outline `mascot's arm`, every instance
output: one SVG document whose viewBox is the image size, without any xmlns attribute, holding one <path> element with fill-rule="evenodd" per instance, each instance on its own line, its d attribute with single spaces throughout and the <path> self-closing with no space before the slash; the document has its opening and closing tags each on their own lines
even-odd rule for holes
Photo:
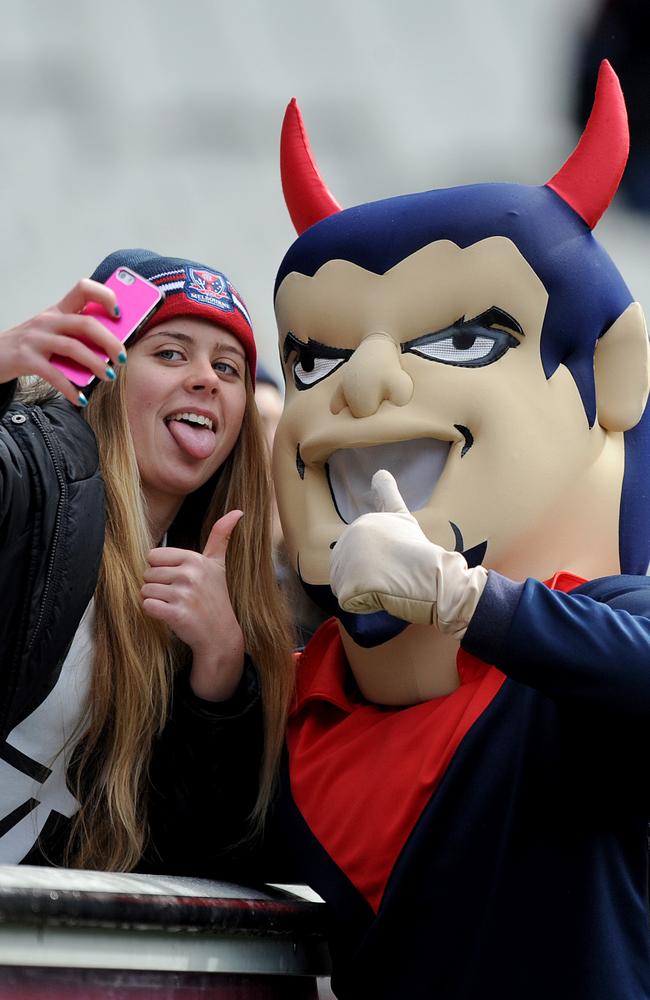
<svg viewBox="0 0 650 1000">
<path fill-rule="evenodd" d="M 373 475 L 372 486 L 379 512 L 362 515 L 344 530 L 332 552 L 330 566 L 330 583 L 341 607 L 346 611 L 364 614 L 383 610 L 405 621 L 421 624 L 432 624 L 442 631 L 461 639 L 479 601 L 487 580 L 487 571 L 481 566 L 469 569 L 462 554 L 448 551 L 429 541 L 405 505 L 392 475 L 384 469 Z"/>
<path fill-rule="evenodd" d="M 571 700 L 630 717 L 650 718 L 650 579 L 646 577 L 621 576 L 594 580 L 568 593 L 553 591 L 537 580 L 515 583 L 490 570 L 484 593 L 462 643 L 464 649 L 499 668 L 509 676 L 557 700 Z"/>
</svg>

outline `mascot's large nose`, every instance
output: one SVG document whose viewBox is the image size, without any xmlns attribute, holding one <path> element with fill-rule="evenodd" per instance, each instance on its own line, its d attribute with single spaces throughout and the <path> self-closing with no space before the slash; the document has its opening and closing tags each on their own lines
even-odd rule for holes
<svg viewBox="0 0 650 1000">
<path fill-rule="evenodd" d="M 399 348 L 387 334 L 378 332 L 368 335 L 343 367 L 330 407 L 332 413 L 339 413 L 347 406 L 354 417 L 366 417 L 375 414 L 384 401 L 400 406 L 406 405 L 413 395 L 413 381 L 401 366 Z"/>
</svg>

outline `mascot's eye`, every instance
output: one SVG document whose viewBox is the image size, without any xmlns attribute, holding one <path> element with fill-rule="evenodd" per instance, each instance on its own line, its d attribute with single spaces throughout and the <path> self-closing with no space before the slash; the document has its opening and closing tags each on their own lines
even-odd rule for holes
<svg viewBox="0 0 650 1000">
<path fill-rule="evenodd" d="M 351 357 L 352 351 L 348 349 L 337 349 L 311 340 L 306 343 L 301 341 L 290 332 L 284 343 L 283 355 L 285 363 L 294 355 L 291 367 L 296 387 L 300 390 L 308 389 L 334 372 Z"/>
<path fill-rule="evenodd" d="M 344 363 L 347 358 L 335 357 L 320 357 L 308 352 L 303 356 L 299 356 L 294 363 L 293 368 L 294 379 L 297 388 L 302 389 L 310 387 L 328 376 Z"/>
<path fill-rule="evenodd" d="M 518 346 L 521 341 L 505 330 L 489 327 L 477 320 L 460 323 L 443 331 L 421 337 L 402 345 L 402 351 L 416 354 L 421 357 L 451 365 L 467 367 L 479 367 L 488 365 L 498 360 L 510 349 Z"/>
</svg>

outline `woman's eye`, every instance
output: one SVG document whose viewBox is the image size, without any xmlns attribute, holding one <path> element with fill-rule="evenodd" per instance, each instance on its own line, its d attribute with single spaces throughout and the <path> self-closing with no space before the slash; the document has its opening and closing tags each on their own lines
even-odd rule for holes
<svg viewBox="0 0 650 1000">
<path fill-rule="evenodd" d="M 330 375 L 347 360 L 347 357 L 321 357 L 311 352 L 301 352 L 293 366 L 293 371 L 295 383 L 298 389 L 308 388 Z"/>
<path fill-rule="evenodd" d="M 231 363 L 226 361 L 216 361 L 213 365 L 214 370 L 226 375 L 239 377 L 240 375 L 239 369 Z"/>
<path fill-rule="evenodd" d="M 520 342 L 511 334 L 504 330 L 472 327 L 451 332 L 449 331 L 420 338 L 404 346 L 404 350 L 425 358 L 456 366 L 478 367 L 493 363 L 505 354 L 510 348 L 517 347 Z"/>
<path fill-rule="evenodd" d="M 182 355 L 180 351 L 173 349 L 164 349 L 156 352 L 156 356 L 161 358 L 164 360 L 175 360 L 178 358 L 182 358 Z"/>
</svg>

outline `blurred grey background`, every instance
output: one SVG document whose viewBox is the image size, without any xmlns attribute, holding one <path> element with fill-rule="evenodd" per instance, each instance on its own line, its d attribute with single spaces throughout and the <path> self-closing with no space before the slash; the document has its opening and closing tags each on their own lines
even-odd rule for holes
<svg viewBox="0 0 650 1000">
<path fill-rule="evenodd" d="M 343 206 L 434 187 L 482 181 L 545 182 L 557 171 L 577 142 L 581 56 L 609 56 L 618 72 L 626 56 L 626 13 L 649 6 L 649 0 L 610 0 L 607 19 L 595 30 L 605 4 L 598 0 L 223 0 L 0 0 L 0 324 L 6 328 L 58 300 L 78 278 L 91 272 L 102 257 L 117 247 L 144 246 L 168 255 L 189 256 L 227 271 L 253 313 L 262 360 L 275 374 L 279 373 L 271 291 L 277 266 L 294 235 L 282 197 L 279 176 L 279 133 L 285 105 L 294 94 L 301 104 L 314 152 L 329 187 Z M 596 231 L 647 312 L 650 308 L 650 213 L 622 191 Z M 647 33 L 643 26 L 635 32 L 647 65 Z M 638 189 L 650 191 L 650 174 L 641 169 Z"/>
<path fill-rule="evenodd" d="M 122 246 L 145 246 L 166 254 L 193 257 L 226 271 L 241 291 L 255 319 L 262 360 L 278 373 L 271 291 L 277 266 L 294 235 L 281 194 L 278 164 L 279 131 L 286 102 L 295 94 L 301 104 L 315 154 L 330 189 L 344 206 L 387 196 L 458 183 L 507 180 L 541 184 L 556 172 L 577 141 L 578 54 L 603 4 L 590 0 L 336 0 L 273 0 L 189 0 L 184 4 L 167 0 L 17 0 L 0 0 L 0 265 L 2 273 L 0 324 L 14 324 L 57 300 L 80 276 L 90 273 L 105 253 Z M 647 311 L 650 306 L 650 220 L 620 195 L 596 231 Z M 605 50 L 617 68 L 617 28 L 605 29 Z"/>
</svg>

